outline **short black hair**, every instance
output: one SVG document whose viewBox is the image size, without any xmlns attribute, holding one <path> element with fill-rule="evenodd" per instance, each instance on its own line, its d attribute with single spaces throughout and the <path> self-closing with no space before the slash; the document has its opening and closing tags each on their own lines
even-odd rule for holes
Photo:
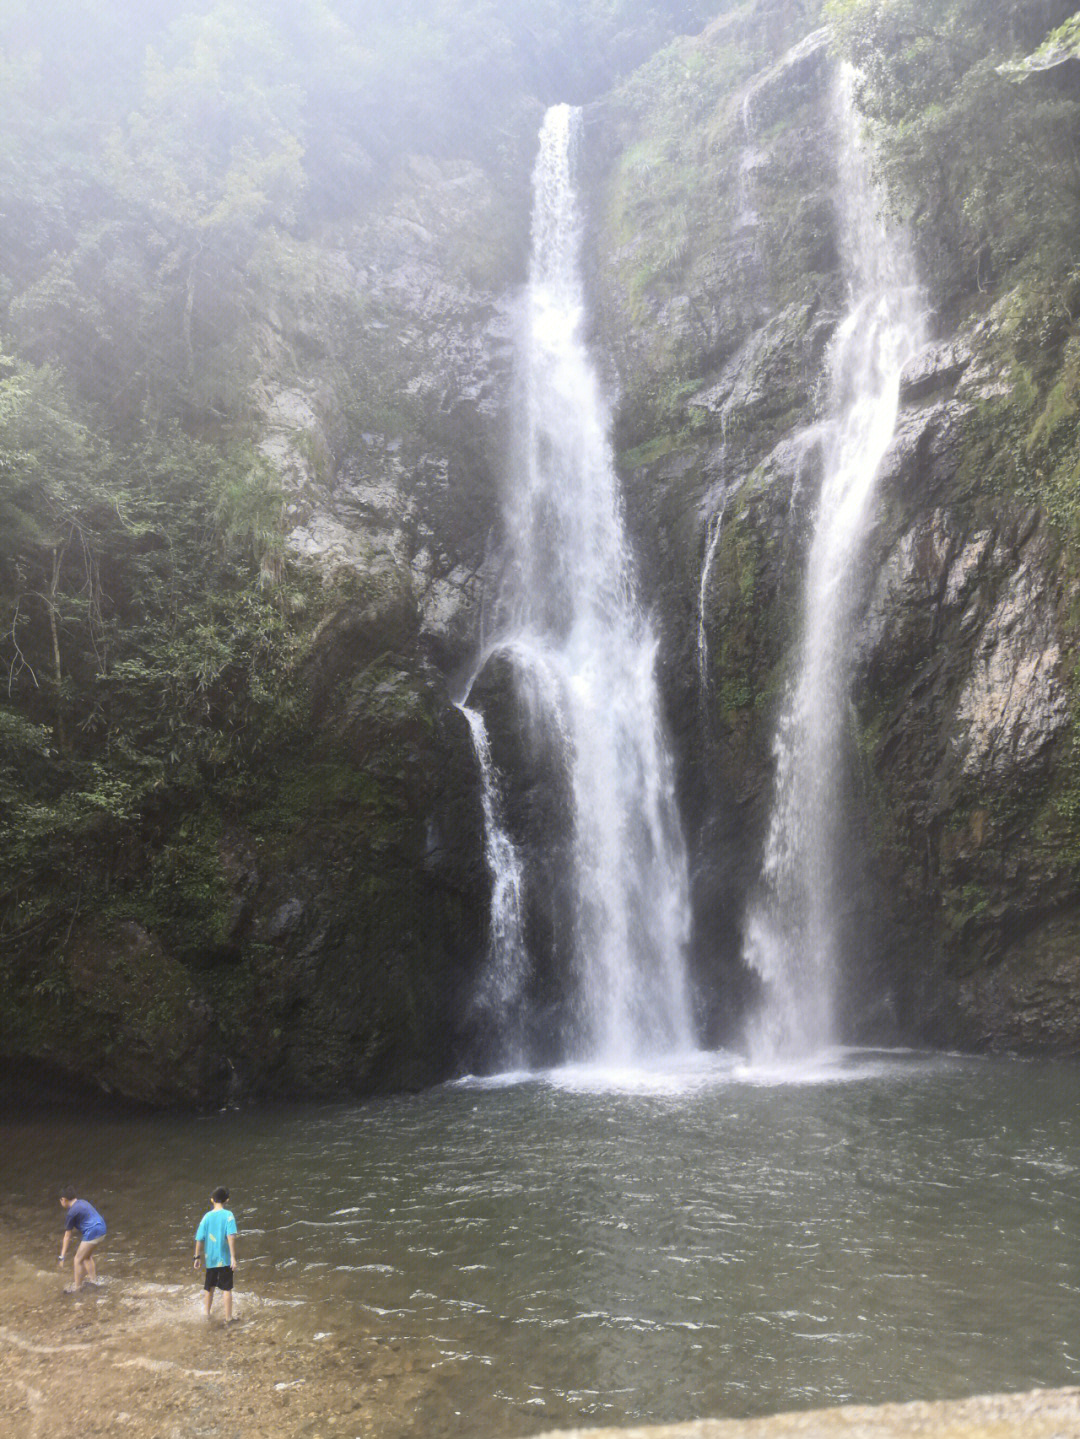
<svg viewBox="0 0 1080 1439">
<path fill-rule="evenodd" d="M 69 1184 L 62 1188 L 60 1192 L 60 1198 L 71 1201 L 74 1201 L 77 1197 L 77 1192 L 75 1187 Z"/>
<path fill-rule="evenodd" d="M 228 1201 L 229 1197 L 229 1189 L 223 1186 L 220 1186 L 212 1192 L 212 1200 L 216 1203 L 224 1203 Z"/>
</svg>

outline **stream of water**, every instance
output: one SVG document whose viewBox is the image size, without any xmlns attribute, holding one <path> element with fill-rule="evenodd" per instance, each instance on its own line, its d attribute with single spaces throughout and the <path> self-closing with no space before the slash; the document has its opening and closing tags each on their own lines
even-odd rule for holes
<svg viewBox="0 0 1080 1439">
<path fill-rule="evenodd" d="M 71 1175 L 105 1214 L 111 1230 L 100 1268 L 112 1285 L 155 1276 L 190 1285 L 193 1315 L 199 1304 L 190 1268 L 191 1235 L 212 1184 L 228 1183 L 241 1232 L 237 1303 L 282 1284 L 313 1311 L 308 1330 L 374 1333 L 431 1363 L 415 1435 L 502 1438 L 563 1426 L 747 1415 L 849 1401 L 890 1401 L 1080 1381 L 1080 1070 L 1077 1066 L 840 1052 L 803 1071 L 800 1083 L 774 1083 L 722 1056 L 621 1072 L 584 1067 L 480 1081 L 365 1104 L 229 1112 L 201 1119 L 175 1116 L 34 1116 L 1 1125 L 0 1217 L 18 1232 L 18 1253 L 53 1271 L 61 1216 L 53 1187 Z"/>
<path fill-rule="evenodd" d="M 883 199 L 875 184 L 854 99 L 854 72 L 842 70 L 836 105 L 840 180 L 838 198 L 842 250 L 851 299 L 831 347 L 832 417 L 804 587 L 802 632 L 797 663 L 775 737 L 776 774 L 772 814 L 765 847 L 762 893 L 747 920 L 746 959 L 763 980 L 764 1000 L 750 1027 L 749 1046 L 757 1058 L 796 1060 L 834 1041 L 841 960 L 837 922 L 844 884 L 842 763 L 847 735 L 852 641 L 860 589 L 860 562 L 877 474 L 896 426 L 902 368 L 925 341 L 925 300 L 919 288 L 907 236 L 882 220 Z"/>
<path fill-rule="evenodd" d="M 475 1001 L 477 1008 L 489 1015 L 498 1055 L 505 1065 L 524 1063 L 523 1039 L 520 1028 L 522 990 L 528 975 L 528 958 L 525 939 L 523 858 L 505 827 L 501 792 L 483 716 L 466 705 L 458 706 L 468 723 L 481 774 L 481 797 L 485 836 L 485 857 L 492 883 L 487 956 Z"/>
</svg>

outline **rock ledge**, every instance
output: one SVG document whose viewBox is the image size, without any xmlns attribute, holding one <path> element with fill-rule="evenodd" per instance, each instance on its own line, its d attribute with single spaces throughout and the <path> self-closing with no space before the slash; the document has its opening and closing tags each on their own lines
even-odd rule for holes
<svg viewBox="0 0 1080 1439">
<path fill-rule="evenodd" d="M 563 1431 L 542 1435 L 537 1439 L 837 1439 L 955 1439 L 1072 1439 L 1080 1434 L 1080 1388 L 1041 1390 L 1025 1394 L 980 1397 L 957 1402 L 921 1403 L 875 1407 L 845 1407 L 747 1420 L 701 1421 L 657 1427 Z"/>
</svg>

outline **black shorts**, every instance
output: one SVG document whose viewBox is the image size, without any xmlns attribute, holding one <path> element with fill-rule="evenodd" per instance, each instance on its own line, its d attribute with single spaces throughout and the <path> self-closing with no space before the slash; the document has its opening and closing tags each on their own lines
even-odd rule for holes
<svg viewBox="0 0 1080 1439">
<path fill-rule="evenodd" d="M 216 1288 L 226 1292 L 233 1290 L 233 1270 L 229 1265 L 219 1267 L 205 1269 L 204 1290 L 210 1291 Z"/>
</svg>

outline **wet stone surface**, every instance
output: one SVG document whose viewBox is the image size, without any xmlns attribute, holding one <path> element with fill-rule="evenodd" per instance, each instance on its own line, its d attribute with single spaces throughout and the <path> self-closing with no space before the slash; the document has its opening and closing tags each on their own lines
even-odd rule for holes
<svg viewBox="0 0 1080 1439">
<path fill-rule="evenodd" d="M 336 1333 L 317 1329 L 318 1311 L 295 1298 L 284 1285 L 260 1285 L 258 1294 L 238 1282 L 234 1322 L 226 1327 L 220 1313 L 203 1316 L 200 1277 L 189 1269 L 186 1283 L 147 1277 L 135 1280 L 111 1277 L 103 1250 L 101 1284 L 72 1296 L 63 1292 L 72 1270 L 47 1272 L 22 1259 L 9 1260 L 2 1269 L 5 1303 L 0 1332 L 0 1428 L 6 1439 L 64 1439 L 68 1436 L 131 1436 L 135 1439 L 192 1439 L 197 1436 L 260 1439 L 288 1435 L 384 1439 L 416 1433 L 434 1371 L 430 1356 L 418 1345 L 406 1351 L 367 1332 Z M 12 1234 L 0 1229 L 8 1253 L 23 1247 Z"/>
<path fill-rule="evenodd" d="M 583 1439 L 586 1432 L 594 1439 L 830 1439 L 837 1435 L 847 1439 L 981 1439 L 1065 1439 L 1080 1433 L 1080 1389 L 1036 1391 L 1028 1394 L 980 1397 L 955 1403 L 892 1405 L 877 1408 L 849 1407 L 747 1421 L 704 1421 L 658 1428 L 591 1431 L 570 1431 L 538 1437 L 542 1439 Z"/>
</svg>

